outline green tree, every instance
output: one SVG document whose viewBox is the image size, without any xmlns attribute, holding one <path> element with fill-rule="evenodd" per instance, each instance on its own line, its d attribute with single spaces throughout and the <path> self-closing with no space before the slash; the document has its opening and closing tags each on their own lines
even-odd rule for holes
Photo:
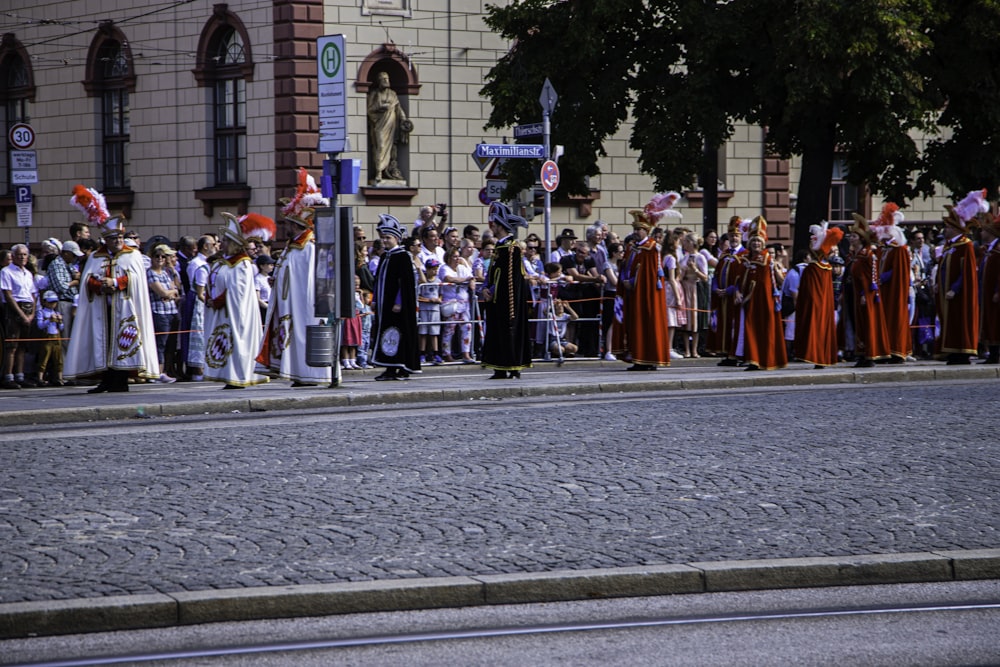
<svg viewBox="0 0 1000 667">
<path fill-rule="evenodd" d="M 491 70 L 482 91 L 494 105 L 486 127 L 501 129 L 515 124 L 540 122 L 542 114 L 539 98 L 545 78 L 549 78 L 560 98 L 550 120 L 553 145 L 563 145 L 566 150 L 560 162 L 560 192 L 566 194 L 589 195 L 586 178 L 598 174 L 597 160 L 604 155 L 603 143 L 626 120 L 631 104 L 631 74 L 635 40 L 644 12 L 639 4 L 628 0 L 612 0 L 556 2 L 545 0 L 527 0 L 504 7 L 489 7 L 486 22 L 494 31 L 513 42 L 509 51 Z M 540 165 L 530 160 L 509 160 L 504 168 L 508 178 L 508 194 L 533 186 Z"/>
<path fill-rule="evenodd" d="M 993 194 L 1000 183 L 1000 47 L 996 38 L 1000 31 L 1000 3 L 990 0 L 949 1 L 950 11 L 928 32 L 934 47 L 927 52 L 924 67 L 937 107 L 942 110 L 935 122 L 942 130 L 941 135 L 931 140 L 925 150 L 921 173 L 917 181 L 917 189 L 923 195 L 935 194 L 937 184 L 941 184 L 960 198 L 970 191 L 986 187 Z"/>
<path fill-rule="evenodd" d="M 767 148 L 780 155 L 803 157 L 799 187 L 795 247 L 806 246 L 809 225 L 826 217 L 834 159 L 842 151 L 853 183 L 864 184 L 898 202 L 915 195 L 913 171 L 924 165 L 912 131 L 931 132 L 941 95 L 925 91 L 929 28 L 948 15 L 928 0 L 745 0 L 739 3 L 698 0 L 651 0 L 641 3 L 618 0 L 564 1 L 525 0 L 502 8 L 488 7 L 489 27 L 515 42 L 509 53 L 490 72 L 483 92 L 495 104 L 487 125 L 496 128 L 538 119 L 537 92 L 548 75 L 561 96 L 553 121 L 553 141 L 567 146 L 567 160 L 561 167 L 566 193 L 584 192 L 584 176 L 595 174 L 604 141 L 621 127 L 631 109 L 635 120 L 629 143 L 638 151 L 641 169 L 652 176 L 657 188 L 688 188 L 705 163 L 705 146 L 720 146 L 740 120 L 765 127 Z"/>
<path fill-rule="evenodd" d="M 739 118 L 767 128 L 766 143 L 770 150 L 783 156 L 801 155 L 794 248 L 808 247 L 809 227 L 828 216 L 831 177 L 837 152 L 844 156 L 849 180 L 900 203 L 914 195 L 913 173 L 920 165 L 920 153 L 913 131 L 933 132 L 933 97 L 926 94 L 919 64 L 930 43 L 924 28 L 938 18 L 932 2 L 925 0 L 759 0 L 749 3 L 731 3 L 727 7 L 738 16 L 737 24 L 751 29 L 738 32 L 737 42 L 746 66 L 734 75 L 750 87 L 751 110 Z"/>
</svg>

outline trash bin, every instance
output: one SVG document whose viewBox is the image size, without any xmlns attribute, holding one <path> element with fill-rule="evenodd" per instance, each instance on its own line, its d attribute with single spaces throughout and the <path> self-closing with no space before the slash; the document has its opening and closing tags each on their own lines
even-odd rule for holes
<svg viewBox="0 0 1000 667">
<path fill-rule="evenodd" d="M 307 325 L 306 330 L 306 364 L 311 367 L 332 367 L 334 359 L 334 339 L 335 327 L 327 325 Z"/>
</svg>

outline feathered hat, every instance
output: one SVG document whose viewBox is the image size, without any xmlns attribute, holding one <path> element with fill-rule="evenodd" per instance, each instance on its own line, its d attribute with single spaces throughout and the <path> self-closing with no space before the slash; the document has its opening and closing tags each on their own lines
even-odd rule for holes
<svg viewBox="0 0 1000 667">
<path fill-rule="evenodd" d="M 878 226 L 893 226 L 901 224 L 905 219 L 904 214 L 899 210 L 899 206 L 892 202 L 888 202 L 883 205 L 879 218 L 874 224 Z"/>
<path fill-rule="evenodd" d="M 844 235 L 843 229 L 839 227 L 835 227 L 826 229 L 817 253 L 820 258 L 825 258 L 829 256 L 833 248 L 839 244 L 842 240 Z"/>
<path fill-rule="evenodd" d="M 729 220 L 727 233 L 731 244 L 734 238 L 742 238 L 741 225 L 743 221 L 741 217 L 737 215 L 733 215 Z"/>
<path fill-rule="evenodd" d="M 680 194 L 673 191 L 654 195 L 644 208 L 644 210 L 654 224 L 658 222 L 665 216 L 682 218 L 682 214 L 671 207 L 680 199 Z"/>
<path fill-rule="evenodd" d="M 878 219 L 872 223 L 878 236 L 893 245 L 897 246 L 906 245 L 905 233 L 898 225 L 903 222 L 905 218 L 903 214 L 895 203 L 889 202 L 884 204 L 882 210 Z"/>
<path fill-rule="evenodd" d="M 763 216 L 756 216 L 750 223 L 747 233 L 747 240 L 754 238 L 760 238 L 766 245 L 767 239 L 767 223 Z"/>
<path fill-rule="evenodd" d="M 249 213 L 239 218 L 239 222 L 242 233 L 245 239 L 256 239 L 264 243 L 268 243 L 274 239 L 276 235 L 276 224 L 274 220 L 261 214 L 253 213 Z"/>
<path fill-rule="evenodd" d="M 809 248 L 816 253 L 819 253 L 827 231 L 829 227 L 829 223 L 824 221 L 819 224 L 814 224 L 809 227 L 810 235 Z"/>
<path fill-rule="evenodd" d="M 945 223 L 963 234 L 969 234 L 978 221 L 983 219 L 989 211 L 989 204 L 986 198 L 987 190 L 983 189 L 969 192 L 967 196 L 953 206 L 945 205 L 948 214 L 943 218 Z"/>
<path fill-rule="evenodd" d="M 877 235 L 874 229 L 870 225 L 868 220 L 863 216 L 857 213 L 853 213 L 854 224 L 849 229 L 849 231 L 857 234 L 862 242 L 866 245 L 874 245 L 877 241 Z"/>
<path fill-rule="evenodd" d="M 281 213 L 287 219 L 308 229 L 314 228 L 313 216 L 317 207 L 329 206 L 329 200 L 323 196 L 314 179 L 305 168 L 299 168 L 297 175 L 297 187 L 296 194 L 291 198 L 284 198 L 279 201 L 282 205 Z"/>
<path fill-rule="evenodd" d="M 528 223 L 523 217 L 515 215 L 510 207 L 499 201 L 493 201 L 490 206 L 488 221 L 499 225 L 509 232 L 513 232 L 516 227 L 528 228 Z"/>
<path fill-rule="evenodd" d="M 683 218 L 680 213 L 672 209 L 673 205 L 680 199 L 679 193 L 671 191 L 654 195 L 642 210 L 630 210 L 629 214 L 633 216 L 632 228 L 652 229 L 664 217 Z"/>
<path fill-rule="evenodd" d="M 406 229 L 399 221 L 396 217 L 388 214 L 380 214 L 379 218 L 379 222 L 376 226 L 376 230 L 379 235 L 389 235 L 401 240 L 406 233 Z"/>
<path fill-rule="evenodd" d="M 636 209 L 627 211 L 632 217 L 632 227 L 636 229 L 642 229 L 651 230 L 654 225 L 648 217 L 645 211 Z"/>
<path fill-rule="evenodd" d="M 108 210 L 104 196 L 95 189 L 87 188 L 81 184 L 76 184 L 73 189 L 73 193 L 69 203 L 80 210 L 84 215 L 88 225 L 99 228 L 101 237 L 124 233 L 124 216 L 112 217 Z"/>
<path fill-rule="evenodd" d="M 222 236 L 245 246 L 248 239 L 256 238 L 266 242 L 274 238 L 276 231 L 276 224 L 271 218 L 255 213 L 251 213 L 238 217 L 228 212 L 221 212 L 222 217 L 226 220 L 226 226 L 220 229 Z"/>
</svg>

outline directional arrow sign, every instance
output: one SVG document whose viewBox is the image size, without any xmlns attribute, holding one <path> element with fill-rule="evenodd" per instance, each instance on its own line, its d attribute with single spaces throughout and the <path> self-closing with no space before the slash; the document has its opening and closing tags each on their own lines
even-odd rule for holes
<svg viewBox="0 0 1000 667">
<path fill-rule="evenodd" d="M 544 158 L 544 146 L 533 144 L 478 144 L 476 148 L 476 156 L 481 157 L 496 158 L 500 157 L 509 158 L 522 158 L 539 159 Z"/>
</svg>

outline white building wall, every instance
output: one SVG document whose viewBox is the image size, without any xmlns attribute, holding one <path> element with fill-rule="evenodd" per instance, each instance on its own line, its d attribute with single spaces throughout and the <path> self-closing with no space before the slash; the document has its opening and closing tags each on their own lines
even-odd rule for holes
<svg viewBox="0 0 1000 667">
<path fill-rule="evenodd" d="M 51 236 L 68 239 L 68 225 L 83 218 L 68 202 L 75 183 L 100 188 L 100 97 L 89 97 L 83 87 L 88 52 L 100 21 L 112 20 L 130 42 L 137 87 L 130 96 L 130 175 L 135 199 L 130 224 L 145 238 L 160 233 L 172 238 L 202 230 L 214 230 L 222 225 L 221 217 L 207 218 L 192 192 L 211 185 L 211 88 L 199 86 L 194 79 L 195 54 L 202 29 L 211 18 L 213 1 L 199 0 L 150 15 L 159 5 L 132 0 L 110 4 L 103 0 L 80 0 L 53 2 L 42 0 L 13 9 L 15 26 L 2 26 L 3 32 L 13 32 L 30 56 L 37 96 L 31 107 L 31 123 L 38 137 L 35 147 L 39 166 L 39 184 L 32 186 L 35 203 L 30 237 L 33 242 Z M 238 15 L 249 33 L 255 63 L 254 80 L 247 85 L 248 139 L 248 180 L 253 189 L 250 209 L 267 210 L 277 198 L 273 184 L 274 152 L 272 34 L 272 8 L 266 3 L 239 0 L 229 3 L 230 10 Z M 9 212 L 0 228 L 0 245 L 24 241 L 24 230 L 16 227 L 16 217 Z M 73 22 L 69 25 L 27 23 L 19 18 L 50 18 Z M 95 29 L 80 32 L 80 25 L 93 25 Z"/>
<path fill-rule="evenodd" d="M 158 6 L 135 0 L 122 0 L 110 6 L 105 0 L 17 1 L 11 16 L 0 17 L 3 31 L 13 32 L 31 56 L 37 95 L 31 109 L 39 166 L 31 240 L 66 236 L 68 225 L 80 215 L 67 203 L 73 184 L 99 185 L 99 98 L 86 96 L 83 86 L 87 53 L 98 23 L 106 18 L 118 24 L 130 42 L 138 85 L 131 99 L 131 178 L 135 198 L 132 223 L 145 238 L 159 233 L 174 238 L 220 227 L 219 209 L 208 219 L 192 192 L 212 185 L 211 89 L 197 85 L 192 72 L 199 36 L 211 17 L 214 0 L 199 0 L 140 18 Z M 390 212 L 409 225 L 421 204 L 448 202 L 452 225 L 478 224 L 484 229 L 487 210 L 477 199 L 486 177 L 470 156 L 478 142 L 498 143 L 513 131 L 484 131 L 491 106 L 479 93 L 491 65 L 506 52 L 509 44 L 487 30 L 482 20 L 487 0 L 419 0 L 409 17 L 362 14 L 362 0 L 325 0 L 326 34 L 344 33 L 347 40 L 348 128 L 353 150 L 340 157 L 362 159 L 362 174 L 367 174 L 365 95 L 353 86 L 362 61 L 389 39 L 409 56 L 422 88 L 407 101 L 415 127 L 410 146 L 410 185 L 420 190 L 410 206 L 369 205 L 362 196 L 343 196 L 340 203 L 356 207 L 355 220 L 371 232 L 379 212 Z M 249 208 L 273 216 L 277 199 L 291 194 L 274 188 L 275 144 L 273 64 L 273 5 L 255 0 L 234 0 L 227 4 L 248 29 L 256 68 L 248 87 L 248 180 L 253 192 Z M 636 152 L 628 147 L 630 122 L 606 143 L 607 156 L 599 161 L 601 173 L 590 182 L 600 193 L 589 216 L 582 217 L 577 206 L 552 206 L 552 235 L 568 225 L 578 232 L 600 218 L 621 234 L 629 231 L 628 209 L 641 207 L 653 193 L 652 180 L 639 172 Z M 717 214 L 722 231 L 731 215 L 751 216 L 762 212 L 763 149 L 761 128 L 740 125 L 726 146 L 726 167 L 721 190 L 733 192 Z M 909 204 L 907 219 L 940 219 L 944 197 Z M 25 239 L 11 210 L 0 228 L 0 244 L 6 246 Z M 684 200 L 677 206 L 689 227 L 701 230 L 701 211 Z M 78 33 L 79 27 L 29 22 L 24 18 L 93 22 L 94 29 Z M 529 231 L 545 235 L 541 217 L 536 217 Z M 798 161 L 793 159 L 790 190 L 796 189 Z"/>
</svg>

